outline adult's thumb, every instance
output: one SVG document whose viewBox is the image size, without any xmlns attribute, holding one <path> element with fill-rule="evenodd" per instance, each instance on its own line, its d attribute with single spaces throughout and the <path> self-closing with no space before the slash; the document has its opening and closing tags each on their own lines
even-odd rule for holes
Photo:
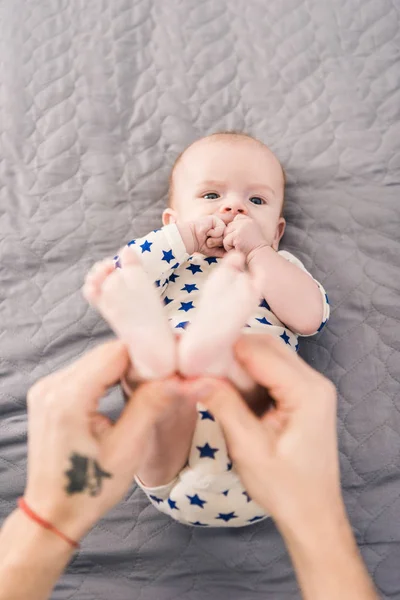
<svg viewBox="0 0 400 600">
<path fill-rule="evenodd" d="M 123 465 L 134 473 L 136 468 L 143 456 L 151 429 L 157 421 L 169 407 L 176 394 L 170 391 L 165 381 L 157 380 L 143 384 L 136 389 L 126 403 L 121 415 L 108 433 L 104 441 L 103 450 L 111 463 L 115 465 Z"/>
<path fill-rule="evenodd" d="M 104 415 L 97 413 L 92 417 L 91 424 L 91 429 L 93 434 L 97 439 L 101 439 L 103 435 L 107 433 L 113 425 L 112 421 Z"/>
<path fill-rule="evenodd" d="M 244 401 L 239 393 L 232 385 L 225 381 L 202 378 L 201 382 L 199 382 L 203 389 L 203 393 L 199 390 L 200 394 L 196 394 L 199 400 L 214 416 L 222 428 L 227 441 L 230 455 L 233 460 L 241 460 L 242 456 L 251 453 L 251 449 L 255 441 L 259 439 L 261 435 L 264 439 L 267 434 L 259 419 L 253 413 Z"/>
</svg>

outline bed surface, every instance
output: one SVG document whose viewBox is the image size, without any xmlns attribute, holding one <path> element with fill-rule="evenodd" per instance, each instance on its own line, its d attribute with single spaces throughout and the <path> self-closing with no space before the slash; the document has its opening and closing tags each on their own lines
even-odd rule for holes
<svg viewBox="0 0 400 600">
<path fill-rule="evenodd" d="M 40 377 L 65 364 L 110 335 L 106 325 L 84 302 L 79 291 L 86 271 L 94 261 L 114 253 L 123 243 L 158 226 L 166 197 L 168 173 L 177 154 L 196 137 L 222 129 L 246 130 L 272 146 L 287 170 L 287 229 L 282 246 L 297 255 L 327 290 L 332 304 L 331 321 L 320 335 L 302 342 L 301 355 L 333 380 L 339 391 L 338 425 L 343 488 L 348 511 L 362 554 L 383 598 L 400 599 L 400 205 L 400 46 L 399 3 L 390 1 L 335 0 L 329 4 L 313 0 L 282 0 L 278 3 L 212 0 L 113 0 L 0 0 L 0 519 L 6 518 L 23 490 L 26 472 L 26 391 Z M 174 600 L 299 598 L 296 582 L 282 541 L 271 520 L 241 530 L 197 530 L 175 523 L 156 511 L 135 486 L 124 501 L 93 529 L 52 595 L 53 599 L 109 600 Z M 104 400 L 104 411 L 117 416 L 122 402 L 117 390 Z"/>
</svg>

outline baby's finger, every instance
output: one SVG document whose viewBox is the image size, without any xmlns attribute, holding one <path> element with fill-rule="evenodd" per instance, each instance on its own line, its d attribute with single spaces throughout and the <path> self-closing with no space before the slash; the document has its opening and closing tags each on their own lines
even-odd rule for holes
<svg viewBox="0 0 400 600">
<path fill-rule="evenodd" d="M 216 248 L 209 249 L 207 253 L 208 256 L 211 257 L 221 258 L 225 256 L 227 254 L 226 253 L 223 247 L 214 247 Z"/>
<path fill-rule="evenodd" d="M 208 238 L 206 241 L 206 246 L 209 248 L 222 247 L 222 238 L 216 239 L 212 238 Z"/>
<path fill-rule="evenodd" d="M 233 221 L 227 225 L 224 233 L 225 237 L 231 233 L 235 230 L 235 226 L 233 222 Z"/>
<path fill-rule="evenodd" d="M 219 237 L 223 237 L 225 230 L 226 229 L 224 224 L 223 223 L 220 225 L 216 226 L 216 227 L 209 230 L 207 234 L 210 237 L 216 238 Z"/>
<path fill-rule="evenodd" d="M 230 234 L 225 236 L 223 240 L 223 245 L 225 249 L 227 252 L 235 248 L 234 241 L 234 233 L 232 233 Z"/>
</svg>

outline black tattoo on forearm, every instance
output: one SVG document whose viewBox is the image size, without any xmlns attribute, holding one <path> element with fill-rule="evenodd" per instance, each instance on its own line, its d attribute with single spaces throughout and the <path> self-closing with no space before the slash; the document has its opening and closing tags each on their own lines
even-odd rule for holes
<svg viewBox="0 0 400 600">
<path fill-rule="evenodd" d="M 72 465 L 70 469 L 65 472 L 68 479 L 68 485 L 65 487 L 67 494 L 71 495 L 75 493 L 85 492 L 87 490 L 91 496 L 97 496 L 101 491 L 103 478 L 112 478 L 112 475 L 102 469 L 96 460 L 81 455 L 74 452 L 70 457 Z"/>
</svg>

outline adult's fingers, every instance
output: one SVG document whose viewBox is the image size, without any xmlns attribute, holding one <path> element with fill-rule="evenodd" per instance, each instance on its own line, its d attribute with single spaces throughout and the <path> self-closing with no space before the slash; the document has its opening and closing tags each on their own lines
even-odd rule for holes
<svg viewBox="0 0 400 600">
<path fill-rule="evenodd" d="M 91 422 L 91 429 L 93 434 L 97 439 L 101 439 L 103 435 L 107 433 L 113 425 L 112 421 L 107 416 L 97 413 L 92 417 Z"/>
<path fill-rule="evenodd" d="M 177 397 L 179 384 L 157 380 L 143 384 L 137 388 L 127 402 L 120 417 L 107 436 L 103 449 L 109 462 L 107 466 L 111 468 L 115 465 L 125 465 L 128 472 L 134 473 L 140 461 L 151 428 Z"/>
<path fill-rule="evenodd" d="M 98 346 L 67 367 L 37 382 L 28 393 L 28 400 L 33 401 L 46 397 L 47 401 L 59 404 L 64 400 L 68 400 L 68 406 L 84 412 L 96 410 L 98 401 L 104 394 L 107 389 L 118 382 L 129 366 L 129 358 L 127 350 L 123 343 L 118 340 L 114 340 Z"/>
<path fill-rule="evenodd" d="M 273 431 L 260 421 L 246 404 L 236 389 L 226 381 L 207 378 L 202 378 L 190 388 L 195 396 L 197 385 L 199 390 L 204 390 L 207 395 L 202 395 L 199 399 L 203 405 L 207 407 L 217 419 L 223 430 L 226 437 L 231 458 L 235 461 L 239 461 L 249 449 L 260 443 L 268 449 L 269 434 L 273 436 Z"/>
<path fill-rule="evenodd" d="M 307 398 L 310 394 L 310 385 L 325 382 L 325 378 L 310 367 L 292 351 L 287 348 L 282 341 L 267 334 L 249 334 L 242 336 L 234 348 L 238 360 L 254 380 L 268 389 L 273 398 L 278 402 L 292 403 L 293 401 L 297 403 L 299 397 Z"/>
</svg>

